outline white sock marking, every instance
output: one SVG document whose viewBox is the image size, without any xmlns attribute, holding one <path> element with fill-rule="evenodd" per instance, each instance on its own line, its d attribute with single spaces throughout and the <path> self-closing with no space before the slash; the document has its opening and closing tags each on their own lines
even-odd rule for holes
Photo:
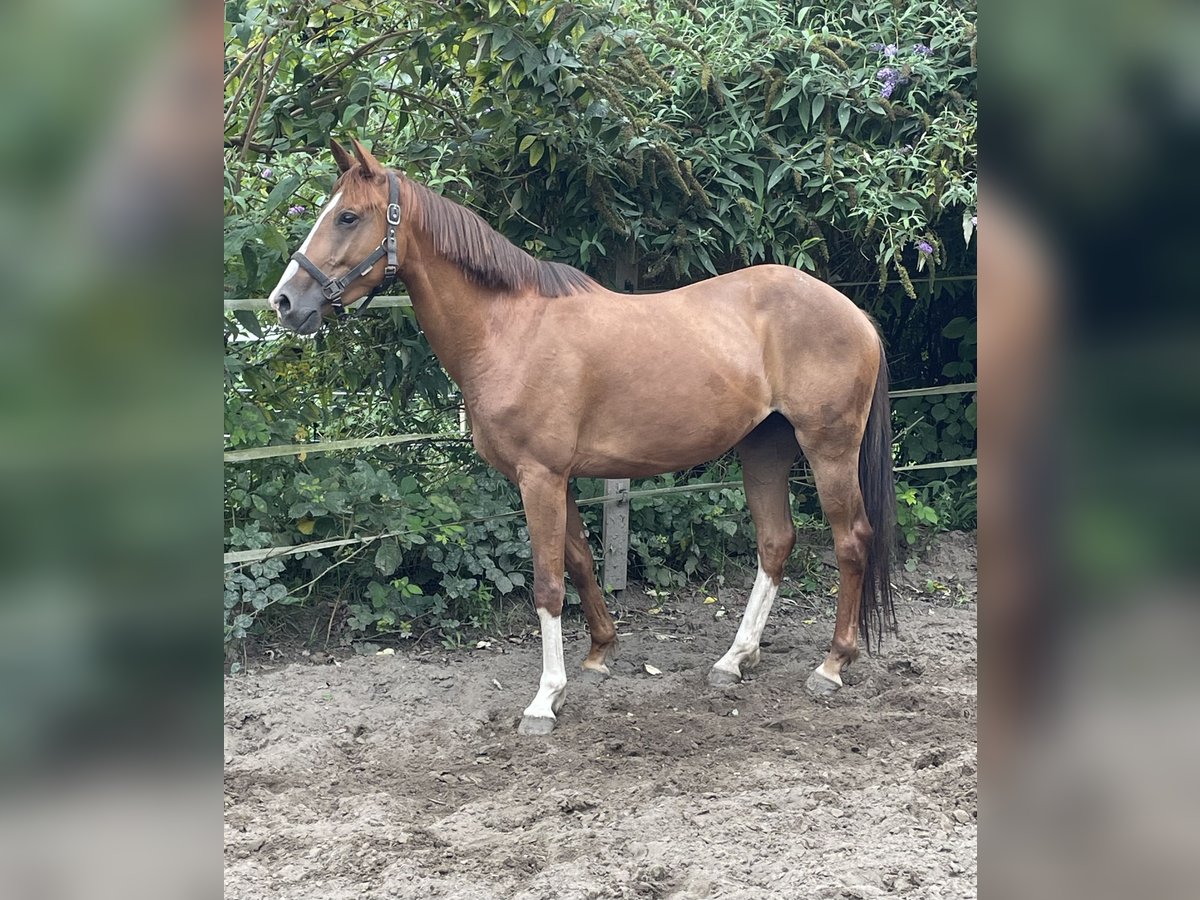
<svg viewBox="0 0 1200 900">
<path fill-rule="evenodd" d="M 326 203 L 309 233 L 298 249 L 302 253 L 306 253 L 313 238 L 325 217 L 336 208 L 342 193 L 338 192 Z M 276 297 L 300 270 L 299 264 L 294 260 L 290 260 L 280 280 L 269 296 L 269 303 L 274 307 Z"/>
<path fill-rule="evenodd" d="M 713 667 L 740 676 L 742 665 L 748 662 L 752 664 L 757 661 L 760 641 L 774 600 L 778 592 L 779 584 L 771 579 L 763 569 L 760 564 L 755 582 L 749 598 L 745 612 L 731 648 Z"/>
<path fill-rule="evenodd" d="M 534 699 L 524 712 L 524 716 L 554 719 L 562 703 L 566 684 L 566 674 L 563 651 L 561 617 L 552 615 L 544 609 L 538 609 L 538 615 L 540 620 L 543 652 L 543 671 L 538 692 Z"/>
<path fill-rule="evenodd" d="M 838 685 L 840 687 L 844 685 L 839 673 L 833 670 L 828 667 L 828 662 L 827 660 L 817 667 L 816 672 Z"/>
</svg>

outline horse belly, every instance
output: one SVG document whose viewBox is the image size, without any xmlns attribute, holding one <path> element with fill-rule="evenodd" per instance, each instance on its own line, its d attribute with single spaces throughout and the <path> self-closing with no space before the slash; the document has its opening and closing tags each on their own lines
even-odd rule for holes
<svg viewBox="0 0 1200 900">
<path fill-rule="evenodd" d="M 771 412 L 769 390 L 758 372 L 700 365 L 672 373 L 656 371 L 608 390 L 599 401 L 590 404 L 580 429 L 574 468 L 575 474 L 593 477 L 640 477 L 687 468 L 714 459 L 735 445 Z"/>
</svg>

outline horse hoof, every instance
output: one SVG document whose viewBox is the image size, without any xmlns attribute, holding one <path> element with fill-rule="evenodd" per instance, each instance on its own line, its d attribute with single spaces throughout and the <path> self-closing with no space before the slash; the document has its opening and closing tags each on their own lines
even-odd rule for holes
<svg viewBox="0 0 1200 900">
<path fill-rule="evenodd" d="M 716 687 L 727 687 L 739 684 L 742 679 L 739 675 L 720 669 L 714 667 L 710 671 L 707 678 L 709 686 Z"/>
<path fill-rule="evenodd" d="M 556 719 L 552 717 L 532 716 L 527 715 L 522 718 L 517 730 L 520 735 L 532 735 L 537 736 L 550 734 L 556 726 Z"/>
<path fill-rule="evenodd" d="M 819 671 L 814 671 L 809 677 L 806 682 L 806 688 L 811 695 L 818 698 L 822 698 L 830 696 L 840 689 L 841 685 L 826 676 Z"/>
</svg>

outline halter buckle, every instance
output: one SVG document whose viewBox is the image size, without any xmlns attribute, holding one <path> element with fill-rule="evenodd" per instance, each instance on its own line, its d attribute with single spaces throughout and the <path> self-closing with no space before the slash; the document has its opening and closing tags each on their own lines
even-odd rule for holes
<svg viewBox="0 0 1200 900">
<path fill-rule="evenodd" d="M 386 279 L 390 279 L 395 277 L 397 273 L 397 265 L 385 265 L 384 275 Z"/>
<path fill-rule="evenodd" d="M 401 211 L 398 203 L 390 203 L 387 208 L 387 222 L 391 225 L 395 226 L 400 223 Z"/>
</svg>

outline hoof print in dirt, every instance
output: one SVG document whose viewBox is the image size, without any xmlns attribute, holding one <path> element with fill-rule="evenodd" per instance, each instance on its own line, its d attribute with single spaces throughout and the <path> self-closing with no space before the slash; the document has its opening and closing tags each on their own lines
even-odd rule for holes
<svg viewBox="0 0 1200 900">
<path fill-rule="evenodd" d="M 707 681 L 710 686 L 715 687 L 722 688 L 735 686 L 741 683 L 741 676 L 720 669 L 714 668 L 709 671 Z"/>
<path fill-rule="evenodd" d="M 611 674 L 607 668 L 603 669 L 583 668 L 579 677 L 579 681 L 584 684 L 600 684 L 607 680 Z"/>
<path fill-rule="evenodd" d="M 533 716 L 524 716 L 518 726 L 517 730 L 519 734 L 524 735 L 540 736 L 549 734 L 554 730 L 556 723 L 556 718 Z"/>
<path fill-rule="evenodd" d="M 839 690 L 841 686 L 819 672 L 815 671 L 809 676 L 806 682 L 806 688 L 809 693 L 816 698 L 826 698 L 830 697 Z"/>
</svg>

